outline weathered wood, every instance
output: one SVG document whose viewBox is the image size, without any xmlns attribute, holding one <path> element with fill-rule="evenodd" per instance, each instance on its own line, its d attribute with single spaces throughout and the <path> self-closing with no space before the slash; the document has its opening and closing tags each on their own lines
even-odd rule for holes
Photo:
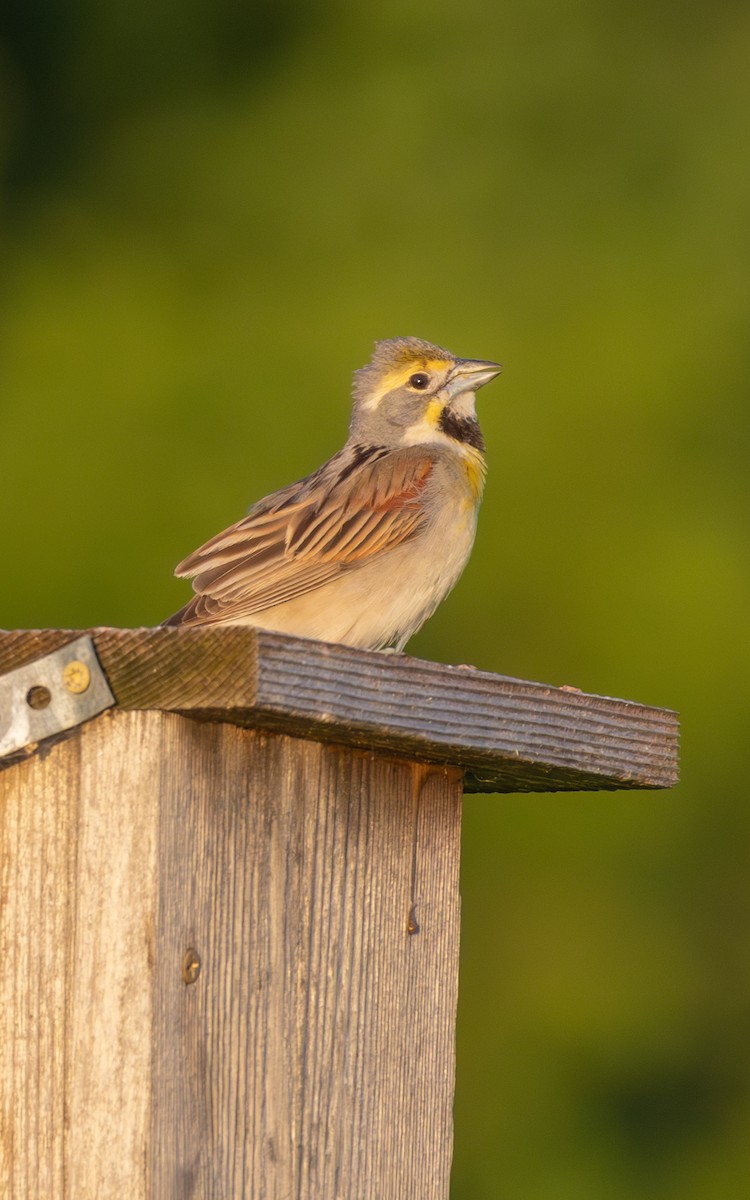
<svg viewBox="0 0 750 1200">
<path fill-rule="evenodd" d="M 677 777 L 677 719 L 668 711 L 473 671 L 232 627 L 219 629 L 93 630 L 91 634 L 117 706 L 76 729 L 47 740 L 0 760 L 0 963 L 0 1194 L 5 1198 L 180 1200 L 320 1200 L 446 1200 L 450 1165 L 459 920 L 458 868 L 461 790 L 542 790 L 669 786 Z M 0 632 L 0 675 L 30 663 L 78 637 L 74 631 Z M 19 702 L 43 689 L 24 678 Z"/>
<path fill-rule="evenodd" d="M 378 750 L 424 762 L 455 764 L 463 770 L 465 790 L 506 792 L 670 787 L 677 781 L 678 723 L 673 711 L 396 655 L 377 654 L 240 627 L 184 629 L 92 630 L 96 649 L 120 708 L 176 710 L 196 717 L 280 730 L 296 736 Z M 29 662 L 79 635 L 76 631 L 44 630 L 0 633 L 0 674 Z"/>
<path fill-rule="evenodd" d="M 48 750 L 0 773 L 0 824 L 3 906 L 0 915 L 0 1195 L 9 1200 L 140 1200 L 261 1200 L 347 1198 L 362 1200 L 434 1200 L 447 1197 L 451 1139 L 459 911 L 458 884 L 461 772 L 257 730 L 187 719 L 175 714 L 114 709 Z M 199 955 L 200 971 L 192 984 L 182 978 L 187 950 Z"/>
</svg>

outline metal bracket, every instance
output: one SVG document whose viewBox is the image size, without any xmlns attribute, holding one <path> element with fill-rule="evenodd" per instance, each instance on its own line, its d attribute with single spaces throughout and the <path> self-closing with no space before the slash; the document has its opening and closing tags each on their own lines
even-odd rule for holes
<svg viewBox="0 0 750 1200">
<path fill-rule="evenodd" d="M 25 748 L 30 749 L 41 740 L 74 727 L 90 719 L 116 703 L 98 659 L 91 636 L 82 636 L 57 650 L 27 665 L 0 676 L 0 758 Z"/>
</svg>

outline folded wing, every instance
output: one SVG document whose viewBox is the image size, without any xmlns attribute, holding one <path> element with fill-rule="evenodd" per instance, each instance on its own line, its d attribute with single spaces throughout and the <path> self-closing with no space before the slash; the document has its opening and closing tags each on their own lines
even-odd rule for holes
<svg viewBox="0 0 750 1200">
<path fill-rule="evenodd" d="M 434 467 L 434 457 L 421 446 L 392 451 L 347 447 L 314 475 L 261 501 L 240 521 L 215 537 L 179 564 L 175 574 L 192 578 L 196 596 L 165 624 L 200 624 L 241 620 L 309 592 L 395 548 L 414 536 L 425 524 L 424 494 Z"/>
</svg>

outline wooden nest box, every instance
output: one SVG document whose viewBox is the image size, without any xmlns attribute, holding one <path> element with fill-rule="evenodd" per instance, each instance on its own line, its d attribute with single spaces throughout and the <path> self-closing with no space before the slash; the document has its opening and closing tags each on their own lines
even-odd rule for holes
<svg viewBox="0 0 750 1200">
<path fill-rule="evenodd" d="M 0 924 L 0 1195 L 9 1200 L 183 1200 L 446 1200 L 451 1159 L 459 937 L 460 816 L 463 791 L 505 792 L 670 787 L 677 779 L 677 720 L 669 711 L 459 668 L 291 638 L 248 628 L 0 632 L 0 822 L 2 881 Z"/>
</svg>

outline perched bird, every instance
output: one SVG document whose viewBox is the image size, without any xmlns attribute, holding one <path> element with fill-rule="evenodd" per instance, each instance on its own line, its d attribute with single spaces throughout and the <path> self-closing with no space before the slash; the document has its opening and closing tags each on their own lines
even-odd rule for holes
<svg viewBox="0 0 750 1200">
<path fill-rule="evenodd" d="M 175 626 L 237 623 L 368 649 L 402 649 L 456 583 L 472 549 L 485 476 L 484 443 L 475 412 L 475 391 L 498 375 L 502 367 L 494 362 L 460 359 L 444 349 L 412 336 L 376 342 L 372 363 L 355 372 L 353 412 L 346 446 L 311 475 L 257 502 L 244 518 L 213 538 L 176 566 L 176 576 L 193 578 L 194 597 L 164 625 Z"/>
</svg>

